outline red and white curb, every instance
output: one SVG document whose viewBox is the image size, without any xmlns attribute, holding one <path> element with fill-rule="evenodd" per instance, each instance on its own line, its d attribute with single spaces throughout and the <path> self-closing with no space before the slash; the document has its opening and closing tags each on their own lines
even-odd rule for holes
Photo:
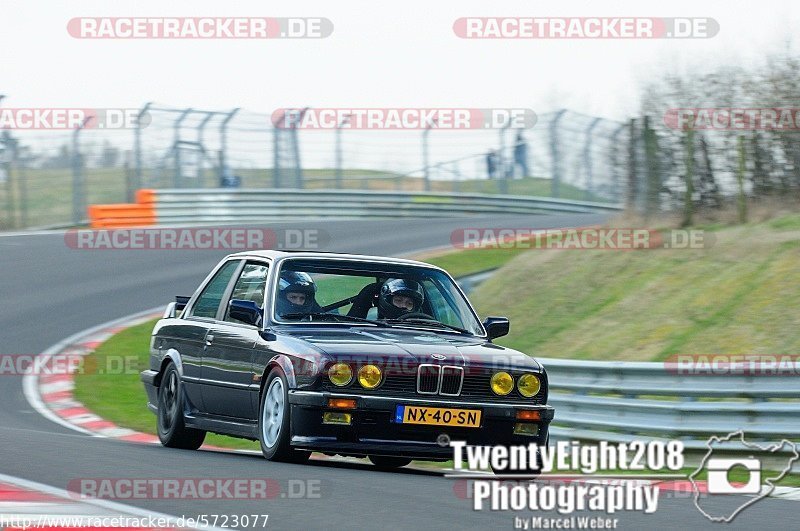
<svg viewBox="0 0 800 531">
<path fill-rule="evenodd" d="M 100 325 L 71 336 L 51 347 L 37 357 L 36 369 L 23 377 L 23 390 L 28 401 L 36 411 L 54 422 L 71 429 L 89 435 L 145 443 L 159 443 L 156 436 L 121 427 L 100 417 L 88 409 L 74 397 L 74 373 L 78 367 L 77 363 L 64 363 L 63 360 L 77 360 L 91 354 L 100 344 L 121 331 L 159 317 L 164 310 L 152 309 Z"/>
<path fill-rule="evenodd" d="M 181 524 L 181 518 L 138 508 L 111 501 L 93 498 L 82 498 L 73 493 L 47 485 L 33 482 L 19 478 L 0 474 L 0 529 L 11 530 L 34 529 L 55 529 L 63 531 L 67 529 L 122 529 L 136 531 L 176 528 Z M 196 529 L 216 531 L 215 527 L 200 527 Z"/>
</svg>

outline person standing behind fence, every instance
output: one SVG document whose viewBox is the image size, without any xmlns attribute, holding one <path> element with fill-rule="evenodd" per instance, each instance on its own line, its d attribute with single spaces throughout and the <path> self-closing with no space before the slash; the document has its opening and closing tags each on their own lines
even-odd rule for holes
<svg viewBox="0 0 800 531">
<path fill-rule="evenodd" d="M 494 179 L 496 175 L 497 169 L 497 155 L 495 151 L 491 150 L 486 155 L 487 174 L 489 179 Z"/>
<path fill-rule="evenodd" d="M 514 147 L 514 168 L 512 171 L 512 175 L 518 165 L 521 169 L 522 172 L 521 177 L 529 177 L 528 164 L 528 145 L 521 133 L 518 133 Z"/>
</svg>

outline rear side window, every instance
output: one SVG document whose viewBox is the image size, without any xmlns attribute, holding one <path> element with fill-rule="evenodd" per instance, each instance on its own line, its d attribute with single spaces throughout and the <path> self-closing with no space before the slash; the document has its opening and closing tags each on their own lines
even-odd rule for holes
<svg viewBox="0 0 800 531">
<path fill-rule="evenodd" d="M 234 260 L 228 262 L 221 268 L 207 285 L 195 303 L 192 309 L 192 316 L 199 317 L 215 318 L 226 289 L 229 284 L 232 277 L 239 265 L 241 261 Z"/>
<path fill-rule="evenodd" d="M 234 287 L 230 299 L 232 300 L 236 299 L 240 300 L 253 301 L 258 307 L 263 307 L 265 290 L 268 268 L 267 264 L 255 263 L 247 263 L 243 269 L 241 274 Z M 227 306 L 224 321 L 239 322 L 229 316 L 230 308 Z"/>
</svg>

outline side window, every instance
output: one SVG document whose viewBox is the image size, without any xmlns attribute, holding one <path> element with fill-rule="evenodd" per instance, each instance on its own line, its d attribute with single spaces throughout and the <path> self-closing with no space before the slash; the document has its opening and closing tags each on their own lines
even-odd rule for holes
<svg viewBox="0 0 800 531">
<path fill-rule="evenodd" d="M 199 317 L 215 318 L 226 289 L 233 275 L 241 262 L 237 260 L 233 260 L 226 263 L 209 282 L 195 303 L 192 309 L 192 316 Z"/>
<path fill-rule="evenodd" d="M 247 263 L 243 269 L 233 289 L 230 299 L 235 299 L 251 301 L 258 305 L 259 307 L 263 307 L 264 298 L 268 268 L 267 264 L 257 263 Z M 225 321 L 234 322 L 240 322 L 235 319 L 231 318 L 229 314 L 230 310 L 228 306 L 225 313 Z"/>
</svg>

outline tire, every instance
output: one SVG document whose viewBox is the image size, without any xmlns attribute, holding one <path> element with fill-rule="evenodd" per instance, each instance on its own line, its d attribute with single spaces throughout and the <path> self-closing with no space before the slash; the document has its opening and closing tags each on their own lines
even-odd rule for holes
<svg viewBox="0 0 800 531">
<path fill-rule="evenodd" d="M 393 470 L 410 464 L 412 460 L 407 458 L 398 457 L 376 456 L 371 455 L 367 458 L 378 468 L 384 470 Z"/>
<path fill-rule="evenodd" d="M 185 427 L 184 417 L 185 399 L 181 382 L 176 366 L 171 363 L 165 369 L 158 392 L 157 431 L 161 444 L 166 447 L 183 449 L 196 450 L 202 445 L 206 435 L 205 431 Z"/>
<path fill-rule="evenodd" d="M 310 456 L 311 452 L 292 449 L 290 443 L 291 438 L 290 427 L 290 409 L 288 405 L 288 386 L 285 375 L 281 369 L 276 367 L 269 374 L 260 399 L 258 430 L 260 443 L 263 455 L 267 460 L 298 463 L 306 462 Z"/>
</svg>

